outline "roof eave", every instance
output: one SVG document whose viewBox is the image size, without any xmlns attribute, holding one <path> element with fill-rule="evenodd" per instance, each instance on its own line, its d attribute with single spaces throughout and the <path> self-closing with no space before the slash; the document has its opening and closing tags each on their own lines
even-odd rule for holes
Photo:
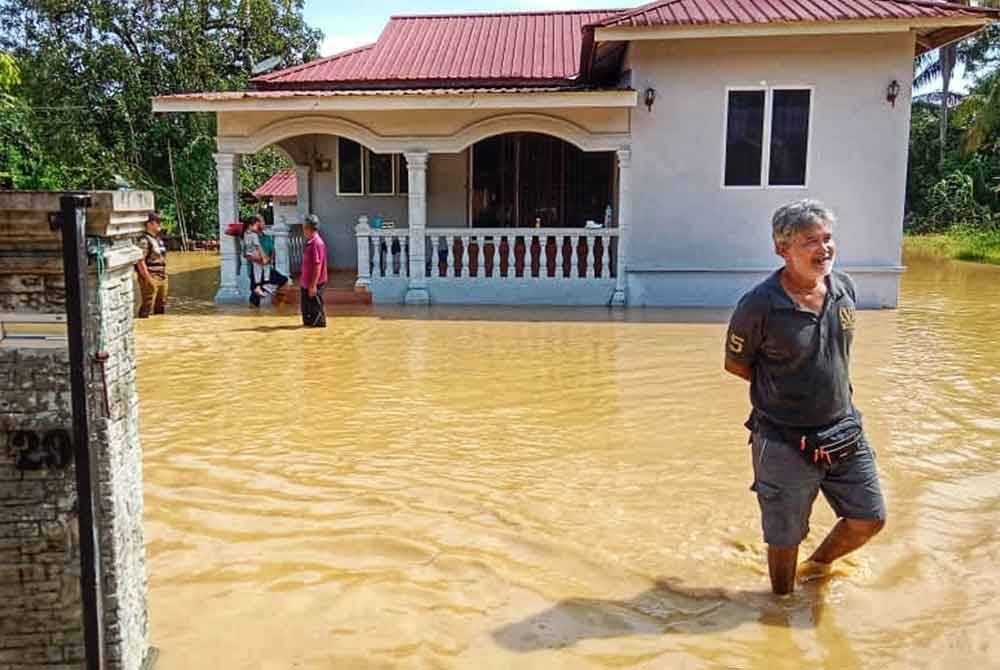
<svg viewBox="0 0 1000 670">
<path fill-rule="evenodd" d="M 243 92 L 221 97 L 217 94 L 162 96 L 153 99 L 153 111 L 157 113 L 214 112 L 221 113 L 251 111 L 347 111 L 471 109 L 533 109 L 589 107 L 594 108 L 631 108 L 638 104 L 637 92 L 630 90 L 591 90 L 535 92 L 531 91 L 508 92 L 492 91 L 440 91 L 424 94 L 404 90 L 394 91 L 359 91 L 357 95 L 324 95 L 322 90 L 311 96 L 306 92 L 289 92 L 288 96 L 254 96 L 254 92 Z"/>
<path fill-rule="evenodd" d="M 972 28 L 974 32 L 992 21 L 992 15 L 983 14 L 978 16 L 909 18 L 899 19 L 867 19 L 826 21 L 773 22 L 752 24 L 734 23 L 723 24 L 593 27 L 595 41 L 625 41 L 743 37 L 757 37 L 791 35 L 826 35 L 904 32 L 915 30 L 954 28 Z"/>
</svg>

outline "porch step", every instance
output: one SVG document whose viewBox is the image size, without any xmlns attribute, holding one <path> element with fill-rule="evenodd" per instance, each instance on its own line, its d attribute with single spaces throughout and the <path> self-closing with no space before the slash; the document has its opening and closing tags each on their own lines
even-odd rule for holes
<svg viewBox="0 0 1000 670">
<path fill-rule="evenodd" d="M 338 287 L 336 288 L 325 288 L 323 297 L 325 305 L 360 304 L 372 304 L 371 294 L 366 290 L 359 290 L 352 288 L 346 288 Z M 289 305 L 298 306 L 300 299 L 300 291 L 296 286 L 295 290 L 288 290 L 288 298 L 285 304 Z"/>
</svg>

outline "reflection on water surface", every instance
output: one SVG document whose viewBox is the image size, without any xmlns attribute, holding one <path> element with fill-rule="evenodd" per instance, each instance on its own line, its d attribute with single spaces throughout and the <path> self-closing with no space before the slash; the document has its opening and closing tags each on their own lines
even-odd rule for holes
<svg viewBox="0 0 1000 670">
<path fill-rule="evenodd" d="M 807 587 L 786 601 L 770 597 L 745 441 L 746 387 L 720 370 L 725 312 L 697 311 L 458 308 L 419 310 L 352 307 L 333 311 L 329 329 L 302 331 L 294 314 L 212 306 L 217 261 L 209 255 L 172 255 L 171 315 L 137 324 L 153 642 L 162 648 L 160 668 L 657 668 L 940 667 L 962 663 L 983 668 L 1000 660 L 1000 464 L 1000 354 L 996 343 L 1000 269 L 917 258 L 909 259 L 899 310 L 859 313 L 853 381 L 877 451 L 891 514 L 888 530 L 824 585 Z M 822 500 L 816 504 L 810 549 L 834 521 Z"/>
</svg>

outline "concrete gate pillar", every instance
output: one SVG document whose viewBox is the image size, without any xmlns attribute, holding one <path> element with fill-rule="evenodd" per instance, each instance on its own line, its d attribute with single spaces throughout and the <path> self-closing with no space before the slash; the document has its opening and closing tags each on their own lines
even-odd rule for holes
<svg viewBox="0 0 1000 670">
<path fill-rule="evenodd" d="M 0 668 L 83 668 L 85 661 L 80 572 L 79 500 L 75 481 L 69 359 L 66 336 L 66 293 L 59 231 L 49 229 L 48 215 L 60 209 L 58 193 L 0 192 Z M 106 667 L 121 670 L 149 667 L 155 654 L 149 643 L 146 594 L 147 588 L 143 526 L 143 496 L 133 331 L 133 264 L 142 255 L 132 241 L 144 228 L 147 212 L 154 208 L 151 192 L 102 192 L 92 194 L 92 206 L 87 210 L 89 338 L 84 347 L 90 451 L 97 464 L 98 533 Z"/>
</svg>

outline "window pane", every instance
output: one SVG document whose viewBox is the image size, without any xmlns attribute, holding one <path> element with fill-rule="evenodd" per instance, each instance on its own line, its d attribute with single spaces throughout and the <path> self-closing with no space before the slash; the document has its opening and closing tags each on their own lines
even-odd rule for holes
<svg viewBox="0 0 1000 670">
<path fill-rule="evenodd" d="M 397 193 L 404 194 L 408 194 L 408 176 L 407 161 L 404 154 L 397 154 L 397 165 L 398 169 L 397 178 Z"/>
<path fill-rule="evenodd" d="M 760 186 L 762 162 L 762 150 L 765 91 L 730 91 L 728 102 L 725 175 L 725 186 Z"/>
<path fill-rule="evenodd" d="M 370 152 L 368 156 L 368 192 L 371 194 L 392 194 L 393 190 L 393 165 L 392 154 L 378 154 Z"/>
<path fill-rule="evenodd" d="M 363 192 L 362 171 L 362 147 L 357 143 L 344 138 L 338 138 L 338 178 L 339 192 L 349 194 L 359 194 Z"/>
<path fill-rule="evenodd" d="M 810 99 L 810 90 L 773 90 L 770 148 L 769 185 L 805 185 Z"/>
</svg>

